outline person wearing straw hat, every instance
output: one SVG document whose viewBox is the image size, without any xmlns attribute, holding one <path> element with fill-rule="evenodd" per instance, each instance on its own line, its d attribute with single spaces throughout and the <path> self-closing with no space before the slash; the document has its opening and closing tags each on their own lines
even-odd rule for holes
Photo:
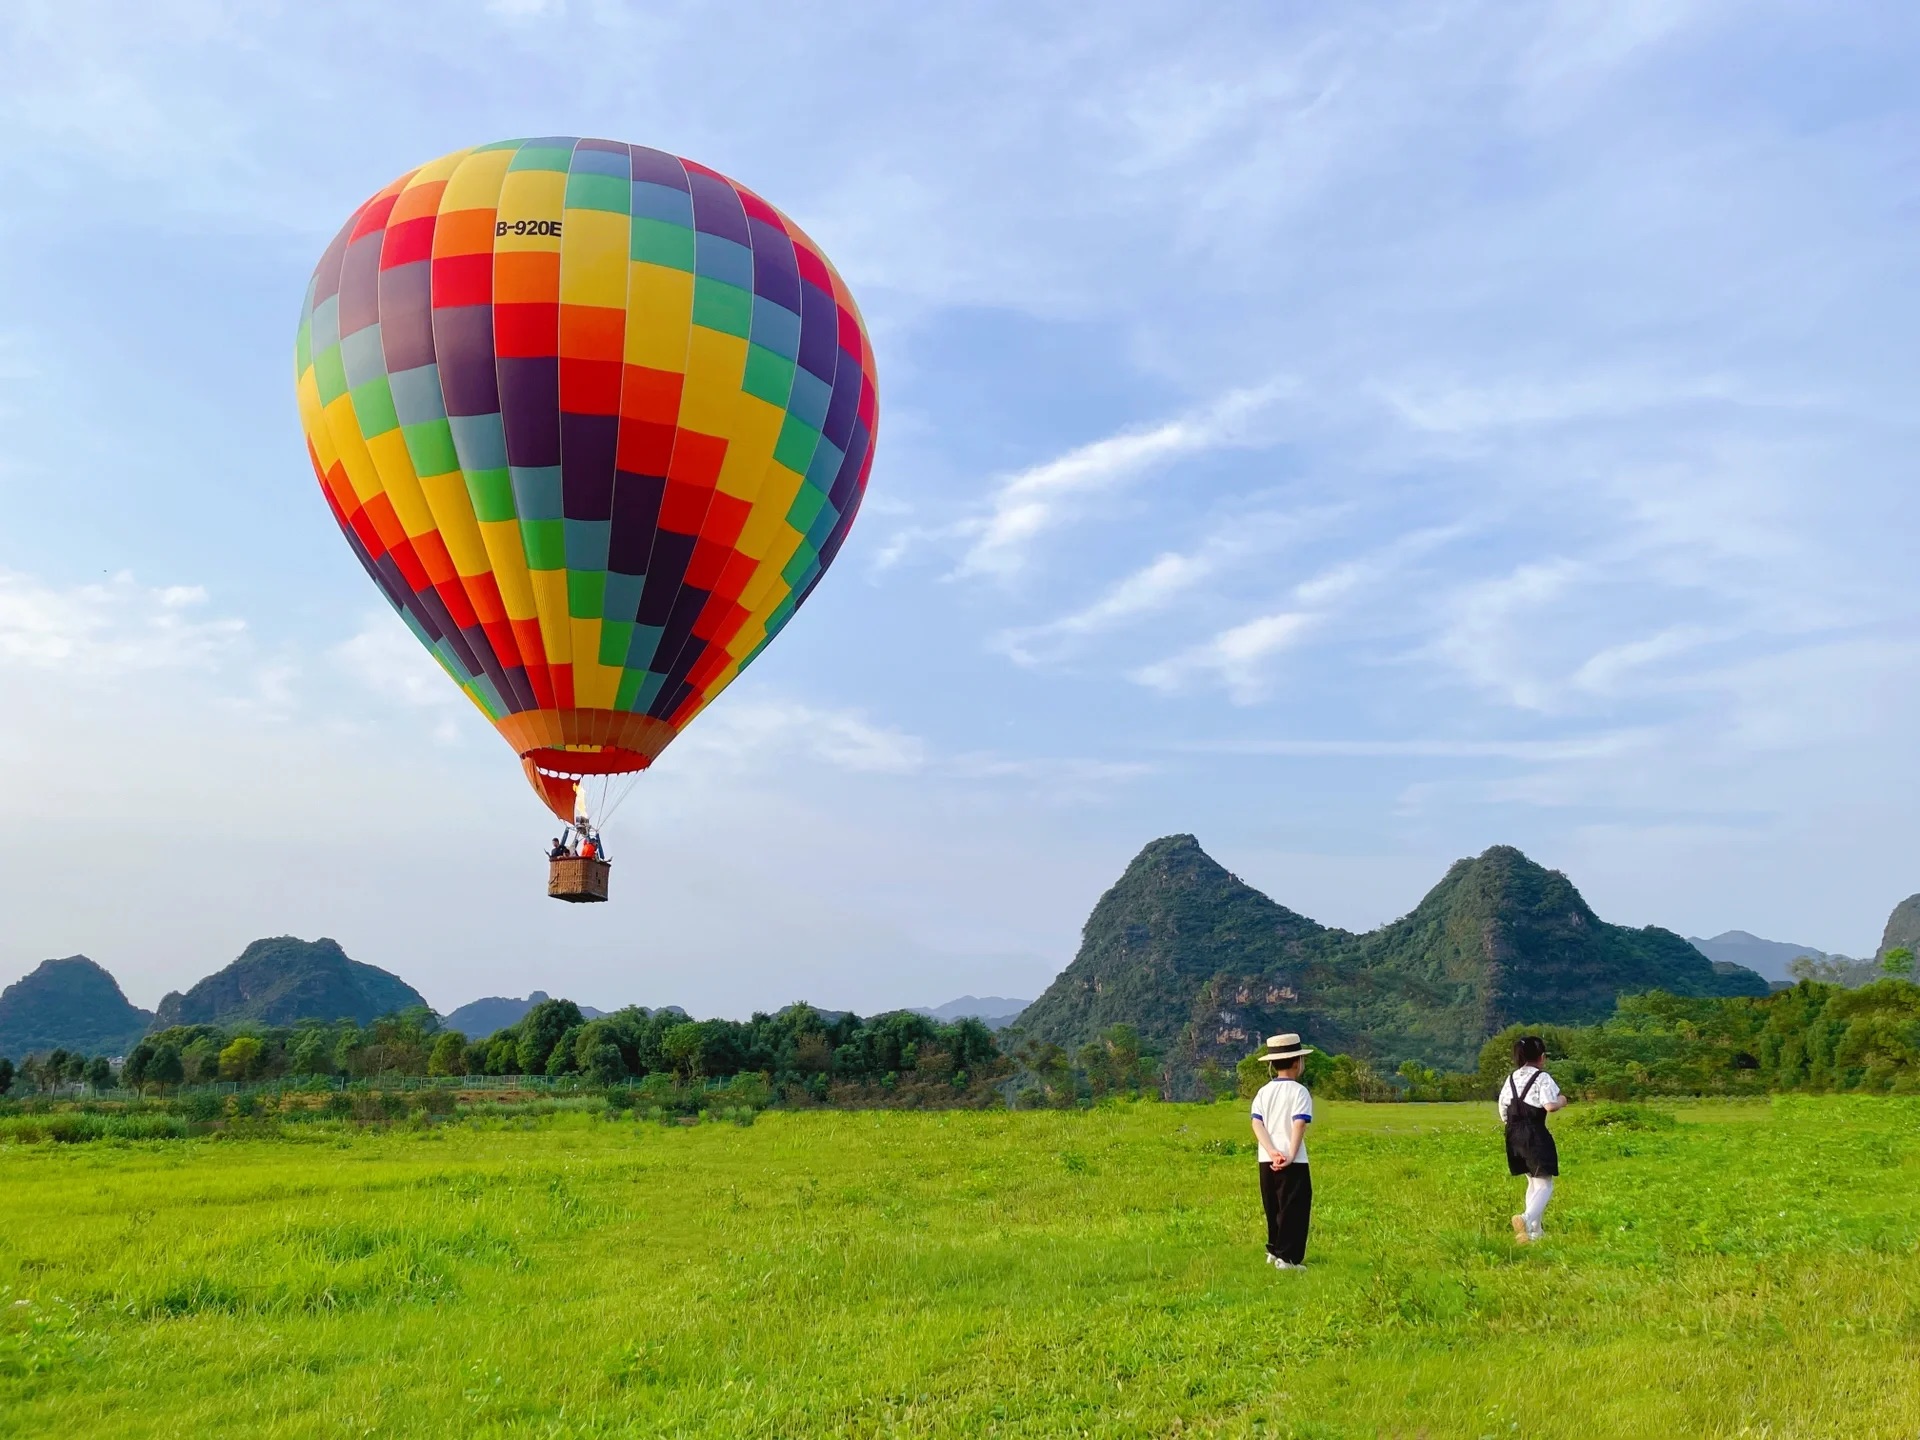
<svg viewBox="0 0 1920 1440">
<path fill-rule="evenodd" d="M 1253 1098 L 1251 1124 L 1260 1154 L 1259 1180 L 1262 1201 L 1267 1223 L 1267 1259 L 1278 1270 L 1304 1269 L 1312 1200 L 1305 1132 L 1313 1117 L 1312 1097 L 1300 1080 L 1305 1056 L 1315 1051 L 1301 1044 L 1299 1035 L 1291 1033 L 1268 1037 L 1265 1051 L 1259 1058 L 1268 1062 L 1271 1079 Z"/>
</svg>

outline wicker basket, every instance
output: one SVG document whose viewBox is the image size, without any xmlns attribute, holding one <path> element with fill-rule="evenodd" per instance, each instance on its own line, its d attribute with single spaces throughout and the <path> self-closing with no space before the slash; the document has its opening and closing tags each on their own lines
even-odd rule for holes
<svg viewBox="0 0 1920 1440">
<path fill-rule="evenodd" d="M 573 903 L 605 902 L 608 898 L 610 862 L 597 858 L 564 857 L 550 859 L 549 896 Z"/>
</svg>

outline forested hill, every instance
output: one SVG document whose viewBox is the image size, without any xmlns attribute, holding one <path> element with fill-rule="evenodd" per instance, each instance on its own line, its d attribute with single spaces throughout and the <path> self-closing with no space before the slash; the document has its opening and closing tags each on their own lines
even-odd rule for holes
<svg viewBox="0 0 1920 1440">
<path fill-rule="evenodd" d="M 1457 863 L 1410 914 L 1366 935 L 1330 929 L 1281 906 L 1229 874 L 1189 836 L 1172 836 L 1149 844 L 1094 908 L 1075 959 L 1020 1019 L 1031 1038 L 1077 1047 L 1118 1022 L 1135 1026 L 1144 1040 L 1168 1050 L 1176 1072 L 1190 1075 L 1211 1062 L 1230 1067 L 1267 1033 L 1298 1029 L 1313 1043 L 1392 1065 L 1409 1058 L 1442 1068 L 1469 1069 L 1486 1037 L 1515 1021 L 1585 1024 L 1610 1014 L 1617 996 L 1657 989 L 1684 996 L 1766 995 L 1770 986 L 1752 971 L 1711 963 L 1677 934 L 1655 927 L 1632 929 L 1601 922 L 1568 879 L 1504 845 Z"/>
<path fill-rule="evenodd" d="M 348 958 L 337 942 L 327 937 L 311 941 L 286 936 L 254 941 L 230 964 L 182 993 L 173 991 L 162 999 L 154 1021 L 155 1030 L 194 1024 L 230 1025 L 241 1020 L 285 1026 L 303 1019 L 349 1019 L 364 1025 L 377 1017 L 427 1005 L 418 992 L 392 973 Z"/>
<path fill-rule="evenodd" d="M 472 1038 L 479 1038 L 516 1024 L 534 1007 L 550 998 L 545 991 L 535 990 L 524 998 L 492 996 L 479 999 L 458 1007 L 441 1019 L 442 1029 L 454 1031 Z M 606 1012 L 584 1005 L 578 1007 L 586 1020 L 602 1017 Z"/>
<path fill-rule="evenodd" d="M 29 975 L 0 991 L 0 1056 L 17 1056 L 62 1047 L 93 1053 L 121 1054 L 143 1034 L 154 1015 L 130 1004 L 112 975 L 84 955 L 46 960 Z"/>
<path fill-rule="evenodd" d="M 1144 848 L 1096 905 L 1083 930 L 1083 943 L 1075 959 L 1019 1018 L 1019 1028 L 1029 1036 L 1072 1046 L 1091 1040 L 1115 1024 L 1132 1024 L 1149 1045 L 1168 1048 L 1178 1039 L 1202 990 L 1219 976 L 1260 976 L 1254 988 L 1266 1004 L 1282 1004 L 1300 981 L 1305 966 L 1325 950 L 1329 931 L 1239 881 L 1206 854 L 1191 834 L 1159 838 Z"/>
</svg>

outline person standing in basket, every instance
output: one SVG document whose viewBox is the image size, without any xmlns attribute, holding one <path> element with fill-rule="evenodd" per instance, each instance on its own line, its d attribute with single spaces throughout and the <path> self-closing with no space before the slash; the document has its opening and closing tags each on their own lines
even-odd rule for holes
<svg viewBox="0 0 1920 1440">
<path fill-rule="evenodd" d="M 1514 1070 L 1502 1087 L 1497 1107 L 1505 1130 L 1507 1153 L 1511 1175 L 1528 1177 L 1523 1213 L 1511 1217 L 1517 1243 L 1526 1244 L 1542 1238 L 1543 1216 L 1559 1170 L 1556 1145 L 1546 1125 L 1546 1116 L 1569 1103 L 1547 1071 L 1544 1041 L 1539 1036 L 1524 1036 L 1513 1042 Z"/>
<path fill-rule="evenodd" d="M 1313 1194 L 1304 1132 L 1313 1115 L 1312 1097 L 1300 1080 L 1305 1058 L 1314 1049 L 1301 1045 L 1297 1033 L 1268 1037 L 1264 1055 L 1272 1078 L 1253 1099 L 1251 1124 L 1260 1154 L 1260 1190 L 1267 1223 L 1267 1259 L 1279 1270 L 1304 1269 Z"/>
</svg>

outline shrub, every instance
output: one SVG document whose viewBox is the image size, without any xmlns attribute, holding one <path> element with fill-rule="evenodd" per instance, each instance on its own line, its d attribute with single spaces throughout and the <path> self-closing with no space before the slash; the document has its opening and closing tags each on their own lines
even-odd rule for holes
<svg viewBox="0 0 1920 1440">
<path fill-rule="evenodd" d="M 222 1097 L 210 1091 L 202 1090 L 187 1094 L 179 1101 L 181 1114 L 189 1121 L 195 1123 L 209 1123 L 222 1117 L 225 1108 Z"/>
<path fill-rule="evenodd" d="M 1678 1124 L 1676 1117 L 1669 1112 L 1642 1105 L 1613 1102 L 1604 1102 L 1590 1106 L 1577 1108 L 1566 1123 L 1570 1128 L 1613 1131 L 1662 1131 L 1675 1129 Z"/>
</svg>

